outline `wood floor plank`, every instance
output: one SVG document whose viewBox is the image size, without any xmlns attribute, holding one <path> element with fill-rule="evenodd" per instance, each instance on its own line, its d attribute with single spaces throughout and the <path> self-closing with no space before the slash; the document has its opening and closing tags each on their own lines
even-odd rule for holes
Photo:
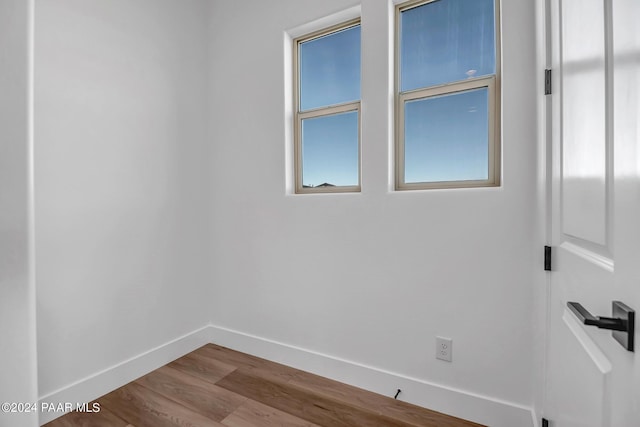
<svg viewBox="0 0 640 427">
<path fill-rule="evenodd" d="M 275 381 L 283 380 L 300 389 L 304 388 L 310 394 L 321 394 L 333 400 L 338 400 L 368 412 L 388 416 L 414 426 L 471 427 L 483 427 L 482 425 L 453 417 L 384 396 L 283 365 L 253 356 L 240 353 L 230 349 L 212 344 L 199 348 L 201 355 L 211 358 L 215 358 L 240 367 L 246 372 L 265 378 L 270 378 Z"/>
<path fill-rule="evenodd" d="M 222 378 L 236 369 L 236 366 L 221 360 L 218 360 L 202 355 L 197 350 L 170 363 L 168 366 L 196 377 L 203 379 L 212 383 L 215 383 Z"/>
<path fill-rule="evenodd" d="M 218 382 L 219 386 L 244 395 L 251 399 L 319 425 L 341 427 L 415 427 L 410 424 L 346 404 L 339 401 L 298 388 L 287 382 L 279 382 L 272 379 L 263 377 L 251 370 L 240 368 Z M 443 427 L 447 424 L 432 424 L 425 426 Z"/>
<path fill-rule="evenodd" d="M 98 400 L 102 407 L 106 408 L 122 419 L 138 427 L 219 427 L 223 425 L 155 392 L 144 387 L 134 382 L 118 389 L 102 397 Z"/>
<path fill-rule="evenodd" d="M 210 382 L 188 374 L 168 366 L 164 366 L 140 378 L 135 382 L 216 421 L 220 421 L 236 410 L 247 398 L 217 386 Z"/>
<path fill-rule="evenodd" d="M 255 356 L 229 349 L 225 347 L 213 344 L 207 344 L 190 353 L 203 356 L 238 367 L 255 367 L 264 365 L 265 360 Z"/>
<path fill-rule="evenodd" d="M 484 427 L 481 425 L 433 411 L 398 400 L 371 392 L 309 373 L 303 372 L 298 378 L 290 380 L 290 384 L 302 389 L 306 389 L 310 392 L 320 394 L 346 403 L 356 407 L 365 408 L 394 418 L 416 426 L 446 425 L 465 427 Z M 452 418 L 446 422 L 446 418 Z"/>
<path fill-rule="evenodd" d="M 319 426 L 279 410 L 252 400 L 247 400 L 243 405 L 222 421 L 222 424 L 229 427 L 319 427 Z"/>
<path fill-rule="evenodd" d="M 254 356 L 239 352 L 223 347 L 212 344 L 208 344 L 195 351 L 200 355 L 213 360 L 218 360 L 234 366 L 246 368 L 261 372 L 263 376 L 274 376 L 282 380 L 289 380 L 299 378 L 305 372 L 279 363 L 270 361 Z"/>
<path fill-rule="evenodd" d="M 101 407 L 99 412 L 87 413 L 89 412 L 71 412 L 44 425 L 43 427 L 134 427 L 134 426 L 123 420 L 104 407 Z M 93 401 L 88 407 L 92 407 Z"/>
</svg>

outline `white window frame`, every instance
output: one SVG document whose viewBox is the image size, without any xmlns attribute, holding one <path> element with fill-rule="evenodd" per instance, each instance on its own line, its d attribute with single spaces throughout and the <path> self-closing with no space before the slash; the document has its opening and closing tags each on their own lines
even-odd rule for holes
<svg viewBox="0 0 640 427">
<path fill-rule="evenodd" d="M 439 0 L 419 0 L 397 4 L 395 14 L 395 69 L 396 73 L 395 84 L 396 112 L 395 131 L 395 190 L 418 190 L 452 188 L 493 187 L 501 185 L 501 142 L 500 121 L 501 117 L 500 96 L 500 73 L 501 69 L 500 56 L 500 27 L 499 13 L 500 7 L 499 0 L 494 0 L 495 16 L 494 20 L 495 30 L 495 53 L 496 67 L 493 75 L 463 80 L 421 88 L 403 92 L 400 91 L 401 66 L 400 61 L 400 17 L 402 12 L 417 7 Z M 488 92 L 488 178 L 484 180 L 471 180 L 405 183 L 405 146 L 404 142 L 405 122 L 405 102 L 410 101 L 445 95 L 451 95 L 456 93 L 481 88 L 487 88 Z"/>
<path fill-rule="evenodd" d="M 300 111 L 300 71 L 299 66 L 300 44 L 357 26 L 361 24 L 360 17 L 297 38 L 293 40 L 293 90 L 294 132 L 294 158 L 295 194 L 361 192 L 361 100 L 322 107 L 304 111 Z M 352 111 L 356 111 L 358 116 L 358 184 L 350 186 L 316 187 L 303 187 L 302 152 L 302 120 L 329 116 Z"/>
</svg>

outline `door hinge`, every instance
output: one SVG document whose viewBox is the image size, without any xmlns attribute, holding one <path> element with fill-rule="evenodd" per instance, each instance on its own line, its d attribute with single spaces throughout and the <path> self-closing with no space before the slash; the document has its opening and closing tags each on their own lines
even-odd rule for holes
<svg viewBox="0 0 640 427">
<path fill-rule="evenodd" d="M 551 69 L 545 69 L 544 84 L 545 82 L 545 95 L 553 94 L 552 93 L 552 73 Z"/>
<path fill-rule="evenodd" d="M 547 271 L 551 271 L 552 269 L 551 260 L 552 252 L 552 248 L 549 246 L 545 246 L 544 249 L 544 270 Z"/>
<path fill-rule="evenodd" d="M 543 418 L 542 419 L 542 427 L 549 427 L 549 421 L 547 419 Z"/>
</svg>

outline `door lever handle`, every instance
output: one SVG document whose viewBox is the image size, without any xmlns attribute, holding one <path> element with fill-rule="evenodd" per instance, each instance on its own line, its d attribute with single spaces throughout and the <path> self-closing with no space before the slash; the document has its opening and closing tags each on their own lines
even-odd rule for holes
<svg viewBox="0 0 640 427">
<path fill-rule="evenodd" d="M 634 352 L 634 346 L 635 311 L 620 301 L 612 301 L 612 307 L 613 317 L 594 316 L 579 303 L 575 302 L 566 302 L 569 308 L 583 324 L 614 331 L 612 334 L 615 339 L 628 350 Z"/>
<path fill-rule="evenodd" d="M 581 322 L 586 325 L 596 326 L 599 328 L 620 331 L 627 330 L 626 321 L 620 318 L 613 318 L 597 316 L 594 316 L 583 307 L 580 303 L 574 302 L 568 302 L 567 305 Z"/>
</svg>

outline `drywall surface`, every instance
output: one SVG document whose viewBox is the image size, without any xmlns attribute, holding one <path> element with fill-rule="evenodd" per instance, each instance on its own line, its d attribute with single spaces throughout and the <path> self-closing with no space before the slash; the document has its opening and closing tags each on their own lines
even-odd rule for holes
<svg viewBox="0 0 640 427">
<path fill-rule="evenodd" d="M 23 0 L 0 0 L 0 259 L 0 323 L 2 332 L 0 358 L 0 403 L 16 403 L 37 402 L 35 305 L 32 246 L 32 188 L 30 158 L 31 145 L 30 116 L 31 103 L 30 86 L 31 20 L 32 2 Z M 19 410 L 17 406 L 7 408 L 3 406 L 0 412 L 0 426 L 26 427 L 37 425 L 37 412 L 14 413 L 10 410 Z"/>
<path fill-rule="evenodd" d="M 358 5 L 357 1 L 247 1 L 239 2 L 217 1 L 213 9 L 211 29 L 228 37 L 212 37 L 211 54 L 211 71 L 211 135 L 216 142 L 213 167 L 216 208 L 213 255 L 215 294 L 210 311 L 213 325 L 455 389 L 527 407 L 532 403 L 532 294 L 533 218 L 535 214 L 536 140 L 535 67 L 534 3 L 527 0 L 502 1 L 503 184 L 500 188 L 395 192 L 391 190 L 392 102 L 392 3 L 383 0 L 362 1 L 362 192 L 358 194 L 323 195 L 294 195 L 290 193 L 291 151 L 290 92 L 289 30 Z M 435 359 L 435 335 L 453 338 L 453 364 Z M 418 401 L 417 396 L 402 394 L 408 400 Z"/>
<path fill-rule="evenodd" d="M 207 37 L 208 1 L 138 0 L 134 1 L 37 0 L 35 12 L 35 153 L 38 349 L 40 397 L 45 396 L 206 325 L 210 285 L 207 277 L 206 238 L 202 238 L 209 220 L 207 180 L 203 179 L 208 147 L 206 121 Z"/>
</svg>

